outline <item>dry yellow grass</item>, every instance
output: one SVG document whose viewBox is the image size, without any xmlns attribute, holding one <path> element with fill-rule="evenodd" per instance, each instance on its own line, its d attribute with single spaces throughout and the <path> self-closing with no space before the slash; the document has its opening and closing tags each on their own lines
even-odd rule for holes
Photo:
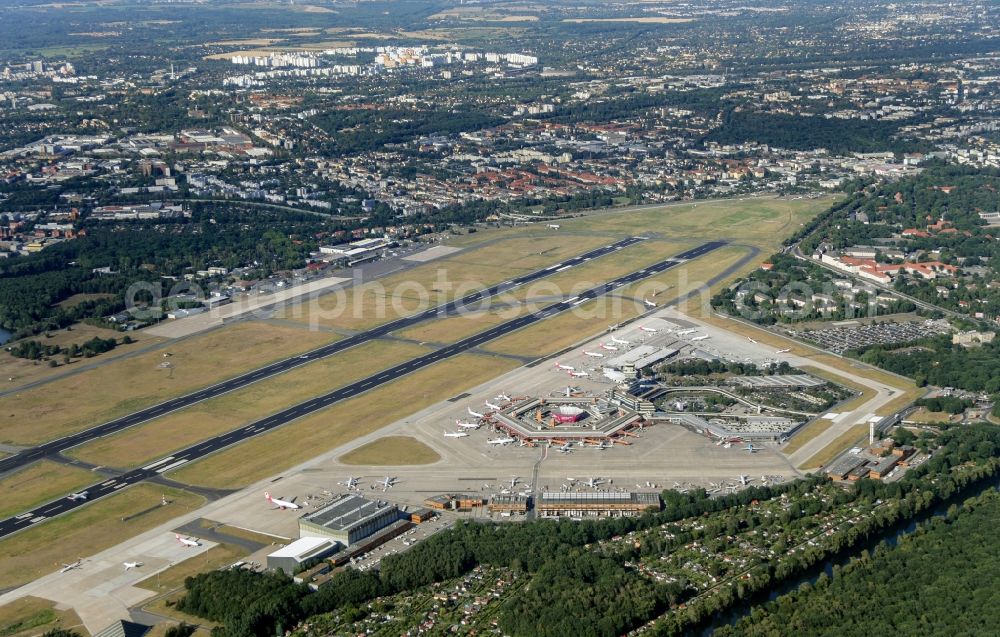
<svg viewBox="0 0 1000 637">
<path fill-rule="evenodd" d="M 421 324 L 397 333 L 400 337 L 435 343 L 451 343 L 485 330 L 491 327 L 506 321 L 521 313 L 517 308 L 486 312 L 476 312 Z"/>
<path fill-rule="evenodd" d="M 388 385 L 320 412 L 169 474 L 171 478 L 187 483 L 223 488 L 241 487 L 296 465 L 358 437 L 371 432 L 439 401 L 444 397 L 459 393 L 513 369 L 518 364 L 509 360 L 480 355 L 464 354 L 403 377 Z"/>
<path fill-rule="evenodd" d="M 71 562 L 83 556 L 94 554 L 173 518 L 193 511 L 204 504 L 204 498 L 185 492 L 159 486 L 143 484 L 124 489 L 119 493 L 89 504 L 71 513 L 37 524 L 30 529 L 0 541 L 0 587 L 17 586 L 57 570 L 60 564 Z M 166 506 L 158 506 L 162 493 L 172 502 Z M 121 519 L 148 510 L 148 513 L 126 521 Z"/>
<path fill-rule="evenodd" d="M 603 331 L 609 323 L 618 323 L 635 317 L 649 309 L 643 305 L 642 298 L 648 289 L 651 296 L 653 288 L 667 290 L 655 297 L 655 301 L 662 304 L 670 301 L 696 284 L 722 271 L 745 254 L 745 248 L 725 248 L 716 253 L 706 255 L 659 276 L 622 288 L 614 295 L 587 302 L 569 311 L 503 337 L 484 346 L 489 351 L 529 356 L 542 356 L 556 352 L 591 335 L 596 335 Z M 632 264 L 626 271 L 632 271 L 643 266 Z"/>
<path fill-rule="evenodd" d="M 36 597 L 27 596 L 0 607 L 0 634 L 4 637 L 22 637 L 35 636 L 58 628 L 75 631 L 83 635 L 89 635 L 77 614 L 71 609 L 57 610 L 54 602 Z"/>
<path fill-rule="evenodd" d="M 0 480 L 0 518 L 21 513 L 49 500 L 75 491 L 96 481 L 97 476 L 86 470 L 49 461 L 43 460 L 7 476 Z"/>
<path fill-rule="evenodd" d="M 867 438 L 869 427 L 867 424 L 859 424 L 851 427 L 844 432 L 823 449 L 801 464 L 799 468 L 805 470 L 815 469 L 824 467 L 837 456 L 846 449 Z"/>
<path fill-rule="evenodd" d="M 258 383 L 244 389 L 221 396 L 115 435 L 97 440 L 72 450 L 70 455 L 94 464 L 129 468 L 143 465 L 172 451 L 224 432 L 237 429 L 265 415 L 307 400 L 393 365 L 426 353 L 427 349 L 406 343 L 378 341 L 362 345 Z"/>
<path fill-rule="evenodd" d="M 546 238 L 513 236 L 476 250 L 438 259 L 409 269 L 403 272 L 339 292 L 334 292 L 308 302 L 287 308 L 278 317 L 310 325 L 351 329 L 365 329 L 440 303 L 500 281 L 553 264 L 592 248 L 611 242 L 613 238 L 597 236 L 575 236 L 565 234 Z"/>
<path fill-rule="evenodd" d="M 89 359 L 75 359 L 68 365 L 63 364 L 61 356 L 55 357 L 60 366 L 51 369 L 46 362 L 28 360 L 15 357 L 5 352 L 0 352 L 0 378 L 7 379 L 2 389 L 8 390 L 23 386 L 27 384 L 61 375 L 85 365 L 93 363 L 102 363 L 136 351 L 144 346 L 162 341 L 162 339 L 140 332 L 134 332 L 129 335 L 137 342 L 127 345 L 120 345 L 114 350 Z M 79 345 L 95 337 L 121 339 L 124 335 L 119 332 L 86 324 L 78 324 L 66 329 L 55 330 L 29 338 L 47 345 L 67 347 L 75 343 Z M 7 347 L 15 345 L 17 341 L 7 343 Z"/>
<path fill-rule="evenodd" d="M 793 435 L 789 443 L 781 449 L 782 453 L 789 455 L 797 451 L 804 445 L 825 432 L 833 425 L 833 421 L 829 419 L 821 418 L 810 423 Z"/>
<path fill-rule="evenodd" d="M 386 436 L 366 444 L 339 457 L 337 461 L 349 465 L 400 466 L 409 465 L 422 465 L 431 464 L 440 460 L 440 455 L 425 444 L 409 436 Z"/>
<path fill-rule="evenodd" d="M 926 424 L 947 423 L 951 422 L 957 418 L 953 415 L 946 412 L 933 412 L 924 407 L 920 407 L 907 417 L 906 420 L 918 423 Z"/>
<path fill-rule="evenodd" d="M 170 348 L 171 358 L 164 358 L 164 352 L 155 351 L 121 360 L 35 388 L 0 398 L 0 415 L 4 423 L 0 428 L 0 441 L 23 445 L 36 444 L 92 426 L 163 400 L 225 379 L 275 360 L 318 346 L 334 339 L 335 335 L 257 322 L 241 323 L 180 341 Z M 168 360 L 173 369 L 160 368 L 160 364 Z"/>
</svg>

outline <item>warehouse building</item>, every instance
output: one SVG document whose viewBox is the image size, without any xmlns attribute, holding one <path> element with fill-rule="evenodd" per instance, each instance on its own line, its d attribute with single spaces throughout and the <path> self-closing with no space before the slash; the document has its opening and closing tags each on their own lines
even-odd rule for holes
<svg viewBox="0 0 1000 637">
<path fill-rule="evenodd" d="M 337 542 L 328 538 L 320 537 L 303 537 L 266 556 L 267 569 L 279 569 L 290 575 L 294 574 L 304 563 L 330 556 L 338 551 L 339 547 Z"/>
<path fill-rule="evenodd" d="M 637 516 L 650 511 L 657 511 L 662 507 L 658 493 L 640 492 L 543 492 L 537 506 L 539 517 L 626 517 Z"/>
<path fill-rule="evenodd" d="M 349 546 L 375 533 L 401 519 L 402 516 L 397 506 L 384 502 L 371 500 L 356 494 L 346 494 L 323 507 L 298 519 L 301 537 L 320 537 L 336 540 L 345 546 Z"/>
<path fill-rule="evenodd" d="M 518 514 L 522 515 L 527 513 L 528 507 L 528 496 L 516 492 L 511 494 L 498 494 L 491 497 L 488 508 L 491 514 L 496 513 L 503 515 Z"/>
</svg>

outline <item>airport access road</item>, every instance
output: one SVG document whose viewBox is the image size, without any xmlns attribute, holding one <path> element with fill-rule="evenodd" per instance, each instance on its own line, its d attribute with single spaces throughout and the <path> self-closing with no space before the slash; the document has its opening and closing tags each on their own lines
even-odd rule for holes
<svg viewBox="0 0 1000 637">
<path fill-rule="evenodd" d="M 404 362 L 332 391 L 272 414 L 238 429 L 204 440 L 147 465 L 88 487 L 86 498 L 64 497 L 44 504 L 31 511 L 0 521 L 0 539 L 7 536 L 111 494 L 132 485 L 162 474 L 326 408 L 334 404 L 360 395 L 433 364 L 455 356 L 503 336 L 562 313 L 590 300 L 606 295 L 624 286 L 661 273 L 726 245 L 726 241 L 713 241 L 592 288 L 573 297 L 495 326 L 454 343 Z"/>
<path fill-rule="evenodd" d="M 23 467 L 37 460 L 149 421 L 173 412 L 242 388 L 309 363 L 319 360 L 431 319 L 448 317 L 475 310 L 488 303 L 490 299 L 521 286 L 566 270 L 641 242 L 645 237 L 633 236 L 595 249 L 550 266 L 491 286 L 454 300 L 358 333 L 299 355 L 280 360 L 221 382 L 157 404 L 96 426 L 25 450 L 0 460 L 0 475 Z"/>
</svg>

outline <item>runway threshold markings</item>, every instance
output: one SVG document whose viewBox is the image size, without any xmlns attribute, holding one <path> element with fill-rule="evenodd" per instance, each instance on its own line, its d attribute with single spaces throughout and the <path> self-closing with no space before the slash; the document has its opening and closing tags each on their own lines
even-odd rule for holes
<svg viewBox="0 0 1000 637">
<path fill-rule="evenodd" d="M 375 381 L 374 376 L 356 382 L 301 404 L 290 407 L 246 427 L 209 439 L 175 452 L 175 459 L 184 456 L 182 460 L 154 470 L 136 470 L 122 476 L 113 488 L 100 491 L 99 488 L 115 483 L 114 479 L 89 488 L 95 492 L 94 497 L 82 501 L 66 497 L 56 501 L 65 513 L 104 496 L 118 489 L 141 482 L 154 475 L 163 473 L 182 464 L 196 460 L 225 446 L 227 441 L 235 434 L 243 440 L 263 432 L 268 431 L 316 411 L 324 399 L 332 398 L 331 402 L 348 398 L 367 392 L 369 388 L 383 384 Z M 514 319 L 478 334 L 466 338 L 446 348 L 417 357 L 382 372 L 391 375 L 393 379 L 470 349 L 483 343 L 542 320 L 555 313 L 560 313 L 571 308 L 572 304 L 562 301 L 540 311 Z M 613 288 L 616 283 L 637 280 L 642 270 L 621 277 L 580 294 L 579 298 L 597 298 Z M 19 530 L 16 516 L 0 521 L 0 539 Z M 657 272 L 664 271 L 678 264 L 676 258 L 664 260 L 657 265 Z M 726 245 L 723 240 L 704 244 L 699 255 Z M 696 253 L 688 250 L 684 255 L 689 256 Z M 160 466 L 161 461 L 152 466 Z M 34 515 L 38 512 L 28 512 Z"/>
</svg>

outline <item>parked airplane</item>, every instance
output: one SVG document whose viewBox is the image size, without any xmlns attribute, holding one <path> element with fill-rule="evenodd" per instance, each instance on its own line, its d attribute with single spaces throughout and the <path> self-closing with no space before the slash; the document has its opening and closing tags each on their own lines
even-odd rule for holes
<svg viewBox="0 0 1000 637">
<path fill-rule="evenodd" d="M 756 340 L 748 336 L 748 340 L 752 343 L 755 343 L 756 345 L 757 341 Z"/>
<path fill-rule="evenodd" d="M 86 500 L 88 497 L 88 491 L 81 491 L 83 492 L 72 493 L 67 496 L 68 499 L 73 501 L 80 500 Z"/>
<path fill-rule="evenodd" d="M 760 449 L 756 447 L 751 443 L 742 449 L 752 454 L 759 450 Z"/>
<path fill-rule="evenodd" d="M 456 420 L 456 425 L 461 428 L 466 429 L 478 429 L 481 425 L 478 423 L 464 422 L 460 420 Z"/>
<path fill-rule="evenodd" d="M 493 411 L 500 411 L 501 407 L 488 401 L 483 402 L 487 408 Z"/>
<path fill-rule="evenodd" d="M 697 331 L 697 328 L 688 328 L 690 329 L 681 330 L 677 332 L 676 331 L 676 336 L 684 336 L 693 333 Z"/>
<path fill-rule="evenodd" d="M 470 434 L 461 431 L 455 432 L 449 432 L 445 429 L 443 432 L 444 437 L 453 438 L 457 438 L 466 437 Z"/>
<path fill-rule="evenodd" d="M 600 343 L 600 348 L 605 350 L 608 351 L 618 351 L 619 348 L 618 348 L 614 346 L 603 343 Z"/>
<path fill-rule="evenodd" d="M 567 373 L 571 376 L 576 377 L 589 377 L 589 373 L 585 371 L 570 371 Z"/>
<path fill-rule="evenodd" d="M 659 330 L 656 328 L 649 327 L 645 326 L 639 326 L 639 329 L 644 332 L 649 333 L 657 333 Z"/>
<path fill-rule="evenodd" d="M 137 561 L 133 562 L 124 562 L 123 565 L 126 571 L 131 569 L 141 567 L 143 564 L 140 562 Z"/>
<path fill-rule="evenodd" d="M 608 330 L 609 332 L 617 330 L 620 326 L 620 323 L 615 323 L 617 324 L 608 325 Z"/>
<path fill-rule="evenodd" d="M 515 487 L 518 482 L 518 477 L 516 476 L 512 476 L 511 478 L 510 485 L 511 490 Z"/>
<path fill-rule="evenodd" d="M 612 335 L 611 340 L 612 342 L 619 345 L 631 345 L 630 341 L 623 339 L 619 339 L 613 336 Z"/>
<path fill-rule="evenodd" d="M 780 349 L 775 352 L 777 354 L 785 353 L 790 352 L 790 348 L 783 348 L 785 349 Z"/>
<path fill-rule="evenodd" d="M 568 453 L 572 452 L 572 444 L 568 442 L 557 448 L 557 452 L 558 451 L 561 453 Z"/>
<path fill-rule="evenodd" d="M 357 487 L 359 479 L 352 476 L 350 476 L 343 481 L 339 483 L 349 489 Z"/>
<path fill-rule="evenodd" d="M 501 438 L 488 439 L 486 442 L 491 445 L 504 445 L 509 444 L 515 442 L 515 439 L 511 437 L 499 437 Z"/>
<path fill-rule="evenodd" d="M 649 307 L 653 308 L 657 307 L 656 303 L 644 297 L 643 302 L 647 307 Z"/>
<path fill-rule="evenodd" d="M 175 539 L 185 547 L 196 547 L 201 546 L 199 541 L 195 538 L 185 537 L 180 536 L 179 534 L 175 534 Z"/>
<path fill-rule="evenodd" d="M 554 365 L 559 369 L 567 371 L 574 371 L 575 367 L 569 365 L 565 365 L 558 362 Z"/>
<path fill-rule="evenodd" d="M 504 394 L 506 393 L 500 392 L 495 398 L 502 401 L 507 402 L 512 402 L 512 398 L 508 395 Z"/>
<path fill-rule="evenodd" d="M 484 418 L 485 416 L 484 414 L 476 412 L 471 409 L 471 407 L 467 408 L 469 415 L 470 415 L 476 418 Z"/>
<path fill-rule="evenodd" d="M 385 491 L 392 487 L 396 485 L 396 478 L 392 477 L 386 476 L 383 481 L 379 483 L 383 486 L 383 491 Z"/>
<path fill-rule="evenodd" d="M 558 224 L 547 224 L 547 228 L 558 230 L 560 227 L 560 225 Z"/>
<path fill-rule="evenodd" d="M 751 480 L 750 480 L 749 476 L 744 475 L 740 475 L 736 478 L 741 485 L 746 486 L 750 483 Z"/>
<path fill-rule="evenodd" d="M 62 567 L 58 573 L 64 573 L 74 569 L 82 567 L 82 561 L 83 560 L 79 559 L 75 561 L 70 563 L 63 563 Z"/>
<path fill-rule="evenodd" d="M 710 336 L 706 334 L 707 335 L 702 335 L 689 339 L 693 342 L 706 340 L 710 338 Z"/>
<path fill-rule="evenodd" d="M 584 349 L 583 354 L 590 357 L 603 358 L 605 354 L 598 352 L 597 352 L 585 350 Z"/>
<path fill-rule="evenodd" d="M 301 508 L 300 505 L 294 503 L 294 502 L 277 499 L 271 497 L 270 493 L 265 492 L 265 499 L 270 503 L 274 505 L 279 509 L 283 510 L 287 509 L 291 509 L 293 510 Z"/>
<path fill-rule="evenodd" d="M 591 477 L 586 482 L 587 486 L 591 488 L 595 488 L 605 482 L 598 477 Z"/>
</svg>

